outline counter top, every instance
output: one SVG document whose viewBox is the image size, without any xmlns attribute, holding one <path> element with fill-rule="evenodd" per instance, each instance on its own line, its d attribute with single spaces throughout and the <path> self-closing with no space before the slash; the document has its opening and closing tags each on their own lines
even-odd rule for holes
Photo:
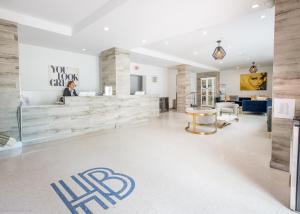
<svg viewBox="0 0 300 214">
<path fill-rule="evenodd" d="M 147 97 L 158 98 L 158 96 L 152 95 L 128 95 L 126 96 L 73 96 L 65 97 L 65 103 L 59 103 L 40 105 L 24 105 L 23 104 L 22 109 L 31 108 L 50 108 L 63 107 L 67 105 L 72 105 L 79 104 L 82 102 L 90 102 L 101 99 L 110 100 L 116 99 L 116 98 L 121 100 L 122 99 L 128 99 L 143 98 Z"/>
<path fill-rule="evenodd" d="M 31 108 L 47 108 L 58 107 L 62 106 L 63 107 L 66 105 L 64 104 L 48 104 L 46 105 L 24 105 L 23 104 L 22 109 Z"/>
</svg>

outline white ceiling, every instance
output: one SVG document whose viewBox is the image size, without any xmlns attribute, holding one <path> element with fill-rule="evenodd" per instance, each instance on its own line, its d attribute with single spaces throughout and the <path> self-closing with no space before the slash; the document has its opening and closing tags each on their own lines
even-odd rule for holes
<svg viewBox="0 0 300 214">
<path fill-rule="evenodd" d="M 103 6 L 103 5 L 110 0 L 48 0 L 1 0 L 0 3 L 1 8 L 5 8 L 6 9 L 45 20 L 51 21 L 60 24 L 71 25 L 75 25 L 75 24 L 91 14 L 98 8 Z"/>
<path fill-rule="evenodd" d="M 269 5 L 269 0 L 149 0 L 45 0 L 0 0 L 0 18 L 11 20 L 19 23 L 20 41 L 24 43 L 78 52 L 82 52 L 83 47 L 88 50 L 83 53 L 98 55 L 101 51 L 115 46 L 132 50 L 150 49 L 154 53 L 158 53 L 159 61 L 164 60 L 163 56 L 167 56 L 166 65 L 170 62 L 175 63 L 190 62 L 201 69 L 216 70 L 225 66 L 241 65 L 246 62 L 243 57 L 236 56 L 232 53 L 243 51 L 251 57 L 264 59 L 262 63 L 271 62 L 270 54 L 273 48 L 272 43 L 273 37 L 269 35 L 273 29 L 272 16 L 273 11 L 264 11 Z M 210 59 L 214 46 L 214 41 L 221 37 L 228 54 L 222 65 L 217 64 Z M 208 33 L 206 38 L 201 35 L 202 31 L 198 29 L 205 29 Z M 263 13 L 267 13 L 266 19 L 262 20 L 258 17 Z M 250 8 L 255 3 L 260 4 L 259 8 L 254 9 Z M 228 44 L 232 45 L 232 51 L 226 48 Z M 197 58 L 193 54 L 194 50 L 199 52 Z M 109 31 L 104 31 L 104 27 L 109 27 Z M 138 54 L 148 53 L 150 51 L 143 51 Z M 163 44 L 167 40 L 169 45 Z M 147 40 L 144 45 L 142 40 Z M 150 58 L 156 58 L 152 54 Z"/>
<path fill-rule="evenodd" d="M 254 61 L 261 65 L 268 65 L 272 64 L 273 60 L 274 32 L 274 8 L 269 8 L 249 15 L 243 16 L 238 19 L 207 28 L 180 35 L 159 41 L 145 46 L 146 48 L 166 53 L 207 65 L 221 69 L 231 68 L 237 66 L 241 67 L 249 65 Z M 224 48 L 227 54 L 223 60 L 214 60 L 212 53 L 217 45 L 216 40 L 222 40 L 221 46 Z M 265 17 L 262 20 L 261 16 Z"/>
</svg>

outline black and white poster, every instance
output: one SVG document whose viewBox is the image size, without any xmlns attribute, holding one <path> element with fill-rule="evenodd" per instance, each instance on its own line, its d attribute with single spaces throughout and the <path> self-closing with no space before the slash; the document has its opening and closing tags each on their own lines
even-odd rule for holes
<svg viewBox="0 0 300 214">
<path fill-rule="evenodd" d="M 79 85 L 79 69 L 70 67 L 62 66 L 49 65 L 48 70 L 48 80 L 49 86 L 54 87 L 66 87 L 68 81 L 74 81 L 77 86 Z"/>
</svg>

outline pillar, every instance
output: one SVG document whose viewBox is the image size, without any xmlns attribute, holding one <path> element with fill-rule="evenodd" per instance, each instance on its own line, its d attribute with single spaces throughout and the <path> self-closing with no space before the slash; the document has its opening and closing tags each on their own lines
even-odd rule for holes
<svg viewBox="0 0 300 214">
<path fill-rule="evenodd" d="M 184 113 L 186 110 L 186 108 L 190 106 L 191 102 L 191 95 L 190 97 L 191 89 L 191 84 L 190 69 L 188 65 L 179 65 L 175 68 L 177 68 L 176 85 L 177 105 L 177 111 L 180 112 Z"/>
<path fill-rule="evenodd" d="M 103 93 L 104 91 L 105 86 L 112 86 L 113 91 L 113 95 L 130 95 L 130 64 L 129 51 L 122 49 L 116 48 L 112 48 L 102 52 L 100 56 L 101 66 L 101 76 L 100 74 L 102 81 L 102 89 Z"/>
<path fill-rule="evenodd" d="M 15 23 L 3 20 L 0 19 L 0 104 L 0 135 L 6 135 L 19 140 L 19 136 L 17 116 L 16 116 L 19 103 L 20 103 L 19 73 L 19 67 L 18 44 L 18 33 L 17 24 Z"/>
<path fill-rule="evenodd" d="M 273 98 L 287 98 L 296 99 L 296 116 L 300 116 L 300 53 L 300 0 L 275 0 L 275 41 L 274 50 L 273 85 Z M 292 120 L 273 118 L 272 123 L 272 150 L 271 167 L 287 171 L 289 170 L 290 149 L 290 145 L 292 129 Z"/>
</svg>

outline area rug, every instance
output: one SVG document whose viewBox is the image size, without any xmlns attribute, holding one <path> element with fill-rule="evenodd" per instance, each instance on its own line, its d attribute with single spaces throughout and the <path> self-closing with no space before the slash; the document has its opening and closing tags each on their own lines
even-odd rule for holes
<svg viewBox="0 0 300 214">
<path fill-rule="evenodd" d="M 226 126 L 230 125 L 231 123 L 228 122 L 224 120 L 217 120 L 217 128 L 220 128 L 221 129 L 225 127 Z"/>
<path fill-rule="evenodd" d="M 237 116 L 229 114 L 223 114 L 219 116 L 218 115 L 217 120 L 224 120 L 228 122 L 232 122 L 237 121 Z"/>
</svg>

